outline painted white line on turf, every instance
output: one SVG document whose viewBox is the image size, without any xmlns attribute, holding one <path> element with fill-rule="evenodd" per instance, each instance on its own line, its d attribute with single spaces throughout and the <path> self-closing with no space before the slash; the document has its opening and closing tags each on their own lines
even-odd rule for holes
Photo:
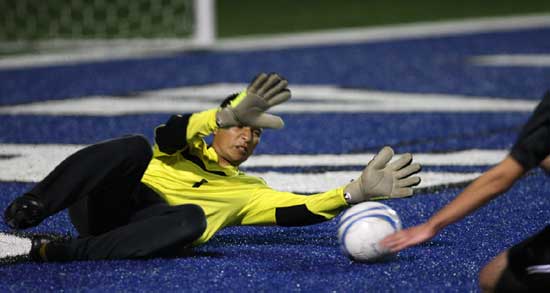
<svg viewBox="0 0 550 293">
<path fill-rule="evenodd" d="M 247 174 L 263 178 L 274 190 L 302 193 L 319 193 L 345 185 L 360 175 L 359 171 L 333 171 L 318 174 L 292 173 L 283 173 L 271 172 L 259 173 L 251 172 Z M 466 173 L 436 172 L 422 172 L 418 174 L 422 179 L 421 183 L 416 188 L 423 188 L 439 186 L 444 186 L 466 182 L 473 180 L 482 174 L 478 172 Z"/>
<path fill-rule="evenodd" d="M 317 166 L 350 166 L 365 165 L 374 157 L 374 153 L 363 153 L 359 154 L 330 154 L 308 155 L 254 155 L 241 166 L 246 167 L 289 167 L 294 166 L 298 167 Z M 428 154 L 422 153 L 414 153 L 414 161 L 423 165 L 438 166 L 476 166 L 493 165 L 501 161 L 508 154 L 508 150 L 486 150 L 473 149 L 469 150 L 447 153 Z"/>
<path fill-rule="evenodd" d="M 56 144 L 0 144 L 0 162 L 2 162 L 2 168 L 0 168 L 0 181 L 39 182 L 63 160 L 71 154 L 84 147 L 84 145 Z"/>
<path fill-rule="evenodd" d="M 525 67 L 550 67 L 550 54 L 501 54 L 499 55 L 492 55 L 476 56 L 471 58 L 469 61 L 475 65 L 484 66 L 502 66 Z"/>
<path fill-rule="evenodd" d="M 58 145 L 0 144 L 0 153 L 2 165 L 0 169 L 0 181 L 37 182 L 41 180 L 65 158 L 85 146 L 81 145 Z M 272 187 L 278 190 L 308 193 L 323 191 L 340 186 L 359 176 L 360 171 L 330 171 L 322 173 L 287 173 L 268 171 L 270 172 L 249 172 L 249 174 L 264 178 Z M 251 157 L 242 167 L 272 167 L 295 166 L 299 167 L 310 166 L 349 166 L 366 165 L 375 154 L 367 153 L 368 154 L 296 155 L 259 155 Z M 470 150 L 445 154 L 415 154 L 415 161 L 423 165 L 476 166 L 484 166 L 496 164 L 507 154 L 506 150 L 475 150 Z M 480 176 L 478 172 L 461 173 L 443 172 L 421 172 L 422 182 L 418 188 L 437 186 L 441 186 L 468 181 Z"/>
<path fill-rule="evenodd" d="M 274 107 L 273 111 L 281 113 L 320 112 L 447 112 L 500 112 L 505 111 L 518 112 L 530 112 L 535 108 L 537 101 L 527 100 L 438 94 L 419 94 L 373 91 L 357 89 L 345 89 L 328 85 L 316 86 L 294 85 L 292 89 L 293 97 L 290 102 Z M 72 99 L 44 101 L 47 97 L 41 98 L 42 102 L 0 107 L 0 114 L 33 114 L 56 115 L 92 115 L 103 116 L 148 113 L 190 113 L 218 107 L 221 100 L 229 93 L 240 91 L 244 88 L 245 84 L 214 84 L 202 86 L 186 87 L 142 92 L 129 97 L 95 96 Z"/>
<path fill-rule="evenodd" d="M 30 252 L 32 244 L 30 239 L 0 232 L 0 259 L 8 257 L 13 257 L 26 255 Z"/>
<path fill-rule="evenodd" d="M 445 36 L 452 35 L 515 30 L 550 26 L 550 14 L 533 14 L 514 16 L 475 18 L 458 20 L 392 25 L 364 28 L 340 29 L 292 34 L 264 35 L 222 39 L 207 49 L 223 51 L 232 50 L 244 50 L 277 49 L 308 46 L 374 42 L 389 40 Z M 66 41 L 60 40 L 33 43 L 33 48 L 44 53 L 15 56 L 0 57 L 0 69 L 11 69 L 28 67 L 57 65 L 108 60 L 135 58 L 142 58 L 146 56 L 159 56 L 191 49 L 197 49 L 197 45 L 188 40 L 169 39 L 154 40 L 88 40 Z M 3 43 L 3 48 L 12 48 L 17 47 L 18 43 Z"/>
</svg>

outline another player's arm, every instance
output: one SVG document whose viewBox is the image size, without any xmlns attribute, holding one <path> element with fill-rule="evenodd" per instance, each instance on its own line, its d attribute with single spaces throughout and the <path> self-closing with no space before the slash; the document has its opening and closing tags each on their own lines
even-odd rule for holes
<svg viewBox="0 0 550 293">
<path fill-rule="evenodd" d="M 546 166 L 550 150 L 550 124 L 547 117 L 550 112 L 550 91 L 539 104 L 522 130 L 508 157 L 473 182 L 450 203 L 423 224 L 400 231 L 384 239 L 381 244 L 395 252 L 431 239 L 444 227 L 461 219 L 492 199 L 506 191 L 527 171 L 537 166 Z"/>
<path fill-rule="evenodd" d="M 489 201 L 508 190 L 525 172 L 523 166 L 510 156 L 485 173 L 473 182 L 452 201 L 439 211 L 426 222 L 422 224 L 401 231 L 387 237 L 380 243 L 393 251 L 398 251 L 406 248 L 426 241 L 432 238 L 443 228 L 463 218 Z"/>
<path fill-rule="evenodd" d="M 437 232 L 444 227 L 461 219 L 494 198 L 505 192 L 525 173 L 525 169 L 513 157 L 509 156 L 500 163 L 486 172 L 472 183 L 449 204 L 433 216 L 428 222 Z"/>
<path fill-rule="evenodd" d="M 494 198 L 505 192 L 522 176 L 527 172 L 538 165 L 545 169 L 550 163 L 548 158 L 548 154 L 550 147 L 550 126 L 547 119 L 548 113 L 550 110 L 550 93 L 547 93 L 527 122 L 524 126 L 519 136 L 510 153 L 504 160 L 474 181 L 451 202 L 431 218 L 426 224 L 429 227 L 436 233 L 444 227 L 461 219 Z"/>
<path fill-rule="evenodd" d="M 288 192 L 282 192 L 271 189 L 266 186 L 257 190 L 249 203 L 241 213 L 241 225 L 269 225 L 292 226 L 301 226 L 319 223 L 333 218 L 343 209 L 348 205 L 345 200 L 343 194 L 343 188 L 334 189 L 326 192 L 312 195 L 301 195 Z"/>
</svg>

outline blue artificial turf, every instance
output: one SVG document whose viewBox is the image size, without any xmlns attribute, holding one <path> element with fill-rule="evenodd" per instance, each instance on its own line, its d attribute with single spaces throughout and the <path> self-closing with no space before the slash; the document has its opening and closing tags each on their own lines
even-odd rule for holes
<svg viewBox="0 0 550 293">
<path fill-rule="evenodd" d="M 266 227 L 236 227 L 223 230 L 207 244 L 196 249 L 195 255 L 187 258 L 170 259 L 103 261 L 44 264 L 33 264 L 29 263 L 0 267 L 1 278 L 0 291 L 67 290 L 120 291 L 216 291 L 220 290 L 271 291 L 397 291 L 456 292 L 475 291 L 477 274 L 481 266 L 500 251 L 541 228 L 547 223 L 547 212 L 550 207 L 550 201 L 544 191 L 550 189 L 550 183 L 542 172 L 536 170 L 504 195 L 464 220 L 450 227 L 430 242 L 401 252 L 396 258 L 384 263 L 369 264 L 355 263 L 346 258 L 340 251 L 336 236 L 337 219 L 322 224 L 298 228 Z M 392 200 L 383 202 L 396 210 L 406 226 L 419 223 L 452 198 L 460 190 L 451 188 L 434 194 L 422 194 L 410 199 Z M 34 230 L 43 232 L 50 231 L 64 232 L 68 224 L 65 215 L 61 213 Z M 15 193 L 21 192 L 28 186 L 24 184 L 2 184 L 2 189 Z"/>
<path fill-rule="evenodd" d="M 175 259 L 130 260 L 35 264 L 25 263 L 0 267 L 0 291 L 93 291 L 97 292 L 144 291 L 276 291 L 363 292 L 367 291 L 454 292 L 477 291 L 477 275 L 480 268 L 498 253 L 548 224 L 550 180 L 541 170 L 534 170 L 505 194 L 467 218 L 449 227 L 431 241 L 404 251 L 391 261 L 372 264 L 355 263 L 341 254 L 336 235 L 337 219 L 317 225 L 297 228 L 269 227 L 234 227 L 223 230 L 190 257 Z M 474 66 L 466 61 L 473 55 L 508 53 L 550 53 L 550 28 L 520 31 L 347 45 L 246 52 L 199 52 L 160 57 L 30 69 L 0 71 L 0 105 L 26 103 L 43 99 L 77 98 L 94 94 L 129 94 L 135 91 L 216 82 L 246 82 L 259 71 L 278 71 L 295 84 L 332 84 L 344 87 L 423 93 L 442 93 L 536 99 L 550 86 L 550 67 L 490 67 Z M 476 148 L 489 149 L 509 148 L 529 114 L 518 112 L 498 113 L 353 113 L 284 114 L 287 128 L 283 131 L 266 131 L 257 154 L 343 154 L 374 151 L 386 144 L 394 146 L 398 152 L 443 152 Z M 87 144 L 130 133 L 143 133 L 152 141 L 152 128 L 168 119 L 168 114 L 150 114 L 101 117 L 25 115 L 0 115 L 0 143 L 51 144 Z M 412 198 L 383 201 L 397 211 L 406 227 L 420 223 L 452 199 L 462 189 L 449 187 L 423 192 Z M 30 232 L 75 233 L 63 212 L 48 219 Z M 0 182 L 0 210 L 4 209 L 11 200 L 29 188 L 33 183 Z M 490 167 L 426 166 L 427 171 L 480 172 Z M 299 167 L 255 169 L 250 171 L 319 172 L 332 168 L 321 164 L 315 170 Z M 345 170 L 361 170 L 361 162 Z M 9 231 L 2 222 L 0 231 Z"/>
<path fill-rule="evenodd" d="M 0 70 L 0 104 L 14 104 L 44 98 L 64 98 L 104 94 L 119 95 L 145 90 L 221 82 L 249 82 L 259 71 L 279 72 L 295 84 L 332 84 L 344 87 L 420 93 L 441 93 L 538 99 L 547 88 L 550 77 L 550 68 L 542 66 L 532 67 L 490 67 L 473 65 L 469 58 L 480 55 L 495 54 L 526 54 L 547 53 L 550 49 L 550 29 L 542 28 L 504 32 L 392 41 L 272 50 L 233 52 L 191 52 L 154 58 L 144 58 L 25 69 Z"/>
</svg>

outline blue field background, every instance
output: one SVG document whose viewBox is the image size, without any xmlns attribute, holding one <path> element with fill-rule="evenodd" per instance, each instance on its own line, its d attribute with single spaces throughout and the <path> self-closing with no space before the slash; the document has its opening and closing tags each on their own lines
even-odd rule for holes
<svg viewBox="0 0 550 293">
<path fill-rule="evenodd" d="M 498 253 L 548 224 L 550 179 L 539 169 L 533 171 L 504 195 L 462 221 L 449 227 L 431 241 L 404 251 L 391 261 L 373 264 L 353 263 L 341 253 L 336 236 L 336 220 L 303 228 L 261 227 L 238 227 L 225 229 L 187 258 L 138 261 L 99 261 L 43 264 L 25 263 L 0 267 L 0 292 L 46 291 L 147 292 L 234 291 L 377 292 L 383 291 L 436 292 L 459 292 L 478 291 L 477 276 L 479 269 Z M 475 65 L 468 61 L 474 56 L 496 54 L 550 54 L 550 28 L 444 37 L 273 50 L 234 52 L 191 52 L 158 57 L 12 70 L 0 70 L 0 105 L 14 105 L 49 99 L 66 99 L 99 94 L 126 95 L 139 91 L 223 82 L 247 82 L 259 71 L 280 72 L 293 84 L 328 84 L 342 87 L 413 93 L 437 93 L 509 98 L 538 99 L 550 86 L 550 67 L 492 67 Z M 481 113 L 353 113 L 283 114 L 287 127 L 282 131 L 266 131 L 257 154 L 342 154 L 372 152 L 385 145 L 391 145 L 399 152 L 437 153 L 475 148 L 488 149 L 508 149 L 530 113 L 523 112 Z M 153 128 L 167 119 L 169 114 L 106 116 L 0 115 L 0 143 L 43 144 L 88 144 L 130 133 L 142 133 L 152 141 Z M 412 198 L 383 201 L 397 211 L 406 227 L 421 223 L 460 192 L 460 186 L 421 192 Z M 29 231 L 74 233 L 65 213 L 59 213 Z M 0 182 L 0 210 L 33 184 L 18 182 Z M 488 167 L 426 166 L 424 170 L 483 171 Z M 280 168 L 281 172 L 297 172 L 291 168 Z M 2 222 L 0 231 L 10 231 Z M 360 165 L 347 167 L 359 172 Z"/>
</svg>

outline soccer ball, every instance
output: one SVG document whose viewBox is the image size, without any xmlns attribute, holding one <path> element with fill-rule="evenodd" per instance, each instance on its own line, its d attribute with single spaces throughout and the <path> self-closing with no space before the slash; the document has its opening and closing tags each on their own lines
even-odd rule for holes
<svg viewBox="0 0 550 293">
<path fill-rule="evenodd" d="M 378 242 L 387 236 L 402 229 L 401 221 L 397 213 L 388 206 L 378 202 L 368 201 L 355 205 L 344 212 L 339 222 L 338 229 L 338 239 L 344 254 L 356 261 L 365 262 L 379 261 L 391 256 L 391 252 L 379 245 Z"/>
</svg>

